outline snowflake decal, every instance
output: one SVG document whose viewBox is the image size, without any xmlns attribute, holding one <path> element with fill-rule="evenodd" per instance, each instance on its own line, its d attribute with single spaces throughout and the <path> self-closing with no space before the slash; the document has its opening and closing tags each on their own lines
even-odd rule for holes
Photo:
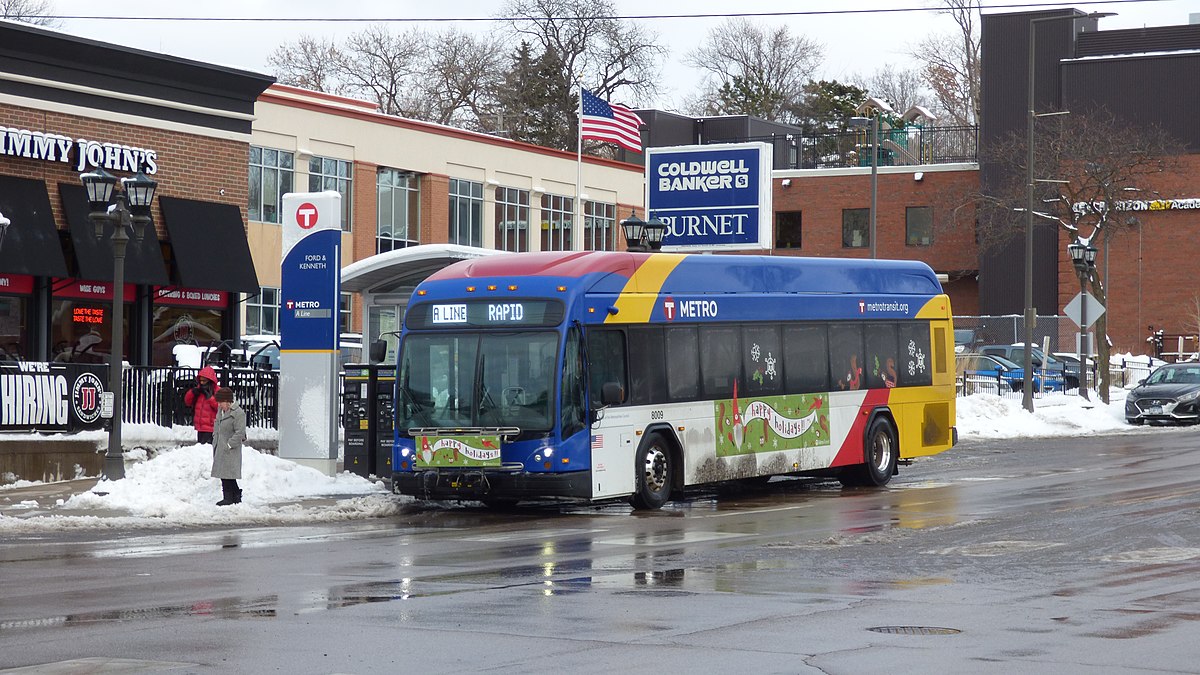
<svg viewBox="0 0 1200 675">
<path fill-rule="evenodd" d="M 765 359 L 766 367 L 766 375 L 773 380 L 776 378 L 776 370 L 775 368 L 776 360 L 769 351 Z"/>
<path fill-rule="evenodd" d="M 915 356 L 917 352 L 917 348 L 916 344 L 914 340 L 910 340 L 908 344 L 908 355 L 911 357 Z"/>
<path fill-rule="evenodd" d="M 916 369 L 916 364 L 912 361 L 908 361 L 908 374 L 911 376 L 915 375 Z"/>
<path fill-rule="evenodd" d="M 917 356 L 916 365 L 917 369 L 923 372 L 926 370 L 926 356 L 924 352 L 919 351 L 916 356 Z"/>
<path fill-rule="evenodd" d="M 757 363 L 759 360 L 761 352 L 760 351 L 760 347 L 758 344 L 754 344 L 751 350 L 751 358 L 753 362 Z"/>
</svg>

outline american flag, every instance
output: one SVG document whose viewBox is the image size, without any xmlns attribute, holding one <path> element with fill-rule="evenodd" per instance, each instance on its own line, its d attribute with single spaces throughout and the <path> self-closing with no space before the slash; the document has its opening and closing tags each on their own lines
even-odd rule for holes
<svg viewBox="0 0 1200 675">
<path fill-rule="evenodd" d="M 603 449 L 603 437 L 602 433 L 597 435 L 591 435 L 591 449 Z"/>
<path fill-rule="evenodd" d="M 642 122 L 638 116 L 625 106 L 606 102 L 586 90 L 581 90 L 582 100 L 581 132 L 583 138 L 611 142 L 634 152 L 642 152 L 640 129 Z"/>
</svg>

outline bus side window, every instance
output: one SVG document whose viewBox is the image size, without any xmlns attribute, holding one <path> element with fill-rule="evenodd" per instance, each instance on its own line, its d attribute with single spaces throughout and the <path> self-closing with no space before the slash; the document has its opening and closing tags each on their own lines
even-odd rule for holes
<svg viewBox="0 0 1200 675">
<path fill-rule="evenodd" d="M 778 326 L 742 326 L 742 365 L 745 378 L 743 391 L 749 395 L 767 395 L 780 393 L 782 389 L 782 352 L 780 346 L 780 334 Z"/>
<path fill-rule="evenodd" d="M 629 388 L 627 392 L 626 400 L 635 405 L 643 405 L 661 403 L 668 401 L 667 384 L 667 370 L 669 366 L 664 348 L 664 330 L 660 327 L 629 328 L 628 336 L 630 343 L 638 347 L 629 353 Z"/>
<path fill-rule="evenodd" d="M 829 353 L 827 328 L 825 324 L 788 324 L 783 327 L 783 369 L 786 385 L 785 390 L 789 393 L 808 393 L 825 392 L 829 390 Z"/>
<path fill-rule="evenodd" d="M 830 325 L 830 371 L 835 390 L 856 390 L 865 388 L 867 384 L 864 377 L 868 371 L 864 366 L 862 330 L 861 324 L 835 323 Z"/>
<path fill-rule="evenodd" d="M 697 399 L 699 392 L 699 356 L 697 340 L 697 332 L 694 327 L 666 328 L 666 353 L 670 355 L 671 363 L 667 365 L 667 374 L 668 392 L 670 400 L 676 401 Z"/>
<path fill-rule="evenodd" d="M 590 387 L 590 407 L 594 409 L 602 407 L 601 394 L 603 385 L 608 382 L 617 382 L 625 392 L 625 399 L 622 403 L 628 402 L 630 394 L 626 373 L 626 357 L 625 336 L 622 330 L 603 329 L 601 330 L 590 330 L 587 338 Z"/>
<path fill-rule="evenodd" d="M 866 351 L 866 362 L 863 367 L 866 372 L 866 388 L 889 388 L 897 386 L 899 365 L 897 357 L 897 325 L 890 323 L 871 323 L 864 326 L 864 339 Z"/>
<path fill-rule="evenodd" d="M 740 332 L 736 326 L 700 326 L 699 331 L 699 353 L 705 356 L 699 361 L 702 377 L 702 391 L 705 398 L 715 399 L 731 397 L 734 391 L 734 382 L 740 379 L 740 370 L 741 364 L 739 340 Z"/>
<path fill-rule="evenodd" d="M 904 322 L 899 328 L 899 385 L 904 386 L 926 386 L 932 384 L 932 374 L 936 361 L 931 354 L 931 342 L 930 325 L 928 321 Z M 941 356 L 943 372 L 945 367 L 944 348 Z M 941 339 L 945 339 L 945 330 L 941 328 Z M 979 370 L 979 365 L 973 364 L 970 369 Z"/>
</svg>

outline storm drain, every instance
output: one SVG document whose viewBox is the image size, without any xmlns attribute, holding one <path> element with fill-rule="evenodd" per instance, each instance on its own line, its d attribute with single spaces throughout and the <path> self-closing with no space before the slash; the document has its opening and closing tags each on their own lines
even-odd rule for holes
<svg viewBox="0 0 1200 675">
<path fill-rule="evenodd" d="M 904 635 L 948 635 L 957 634 L 962 632 L 958 629 L 939 627 L 913 626 L 882 626 L 868 628 L 867 630 L 878 633 Z"/>
</svg>

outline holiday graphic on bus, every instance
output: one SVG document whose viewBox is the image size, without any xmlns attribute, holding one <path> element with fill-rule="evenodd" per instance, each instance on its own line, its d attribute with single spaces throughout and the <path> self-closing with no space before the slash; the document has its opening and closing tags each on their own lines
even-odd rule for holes
<svg viewBox="0 0 1200 675">
<path fill-rule="evenodd" d="M 417 436 L 419 450 L 416 454 L 416 465 L 428 467 L 461 467 L 500 466 L 500 438 L 496 436 L 469 436 L 447 437 Z"/>
<path fill-rule="evenodd" d="M 788 395 L 765 397 L 739 402 L 736 383 L 733 400 L 715 402 L 716 453 L 718 457 L 823 446 L 830 445 L 828 417 L 828 395 L 814 394 Z"/>
</svg>

